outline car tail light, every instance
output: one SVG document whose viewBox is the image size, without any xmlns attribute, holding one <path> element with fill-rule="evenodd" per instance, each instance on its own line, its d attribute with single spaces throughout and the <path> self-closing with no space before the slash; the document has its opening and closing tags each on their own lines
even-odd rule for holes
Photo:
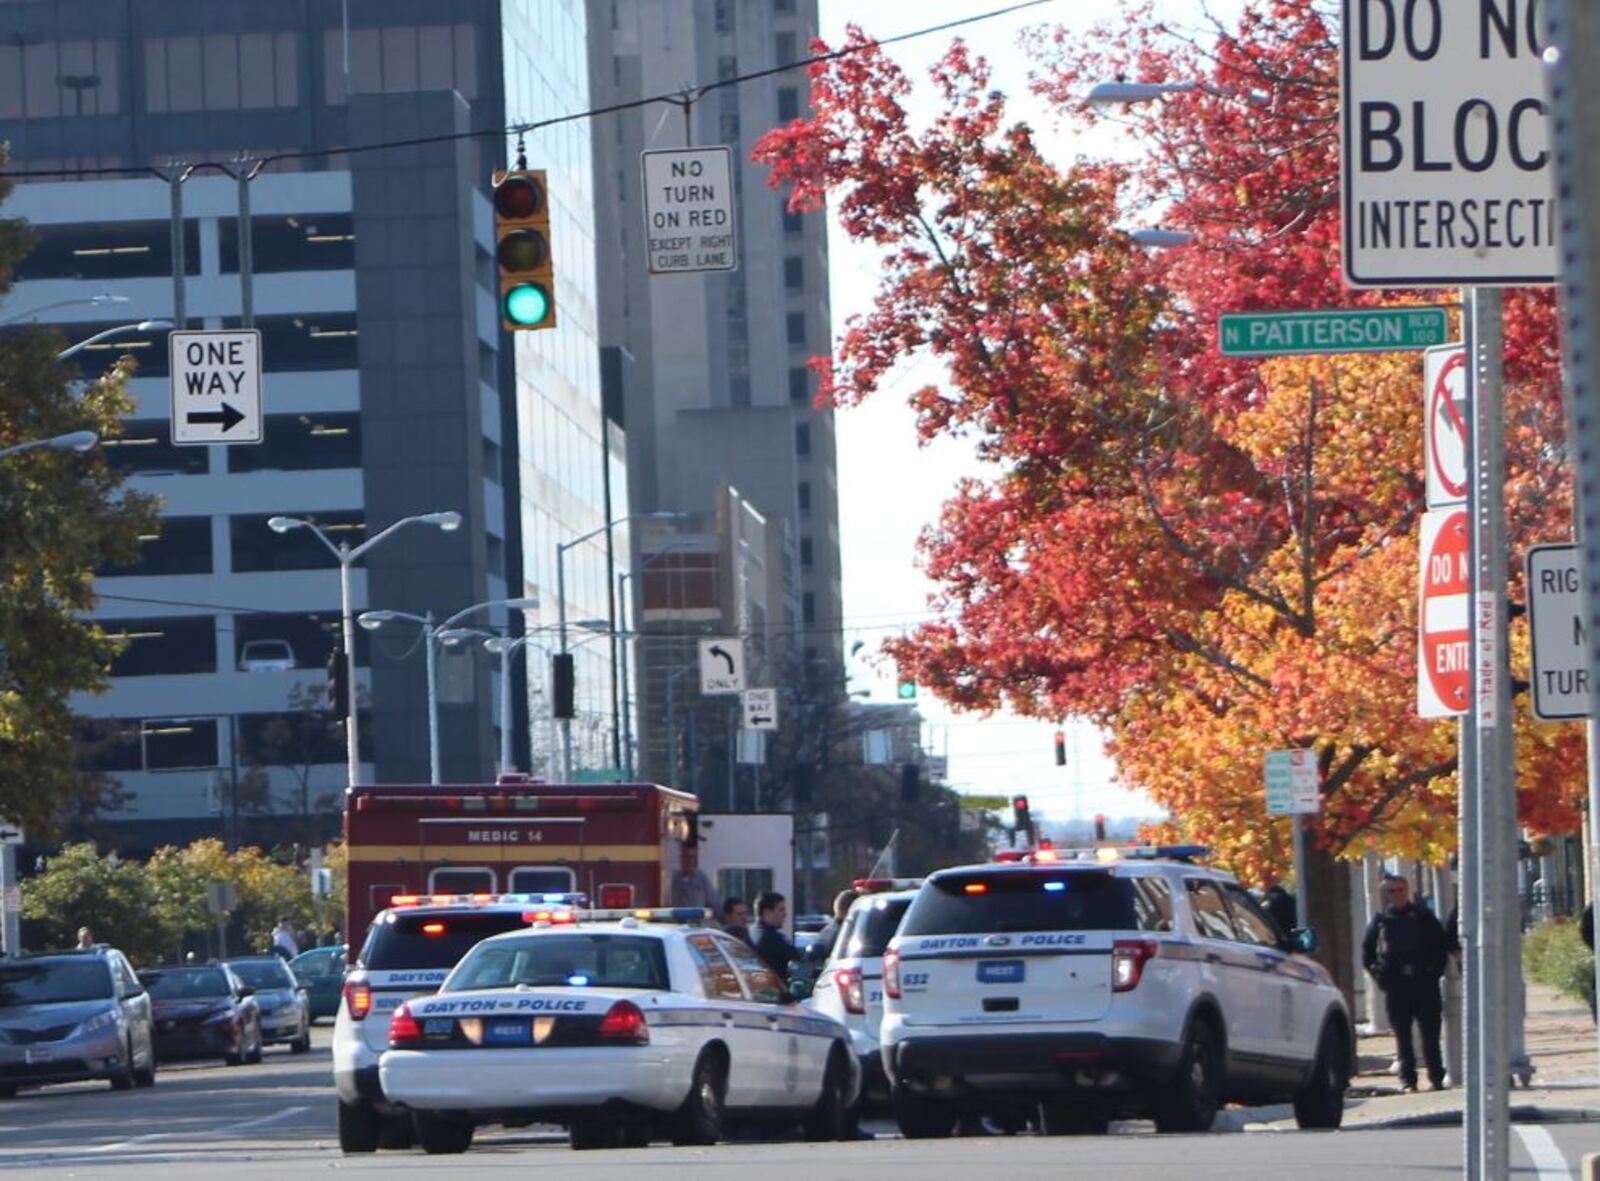
<svg viewBox="0 0 1600 1181">
<path fill-rule="evenodd" d="M 371 987 L 363 981 L 350 981 L 343 984 L 343 998 L 348 1012 L 352 1020 L 361 1020 L 367 1016 L 372 1007 Z"/>
<path fill-rule="evenodd" d="M 1159 944 L 1153 940 L 1116 940 L 1113 945 L 1112 960 L 1112 988 L 1114 992 L 1131 991 L 1139 984 L 1145 963 L 1158 954 Z"/>
<path fill-rule="evenodd" d="M 628 909 L 634 906 L 635 891 L 632 885 L 624 883 L 602 883 L 598 889 L 599 908 L 604 909 Z"/>
<path fill-rule="evenodd" d="M 648 1044 L 648 1029 L 644 1014 L 636 1004 L 626 1000 L 615 1002 L 602 1019 L 597 1034 L 600 1041 L 639 1044 Z"/>
<path fill-rule="evenodd" d="M 420 1025 L 412 1014 L 407 1003 L 402 1003 L 395 1011 L 391 1019 L 388 1037 L 390 1048 L 404 1048 L 420 1046 L 423 1042 L 423 1032 Z"/>
<path fill-rule="evenodd" d="M 884 990 L 888 997 L 895 999 L 901 999 L 899 963 L 900 959 L 899 952 L 893 949 L 887 949 L 884 954 L 883 960 L 884 976 Z"/>
<path fill-rule="evenodd" d="M 847 1012 L 859 1015 L 865 1013 L 863 984 L 860 970 L 856 968 L 840 968 L 835 971 L 835 981 L 839 989 L 841 998 Z"/>
</svg>

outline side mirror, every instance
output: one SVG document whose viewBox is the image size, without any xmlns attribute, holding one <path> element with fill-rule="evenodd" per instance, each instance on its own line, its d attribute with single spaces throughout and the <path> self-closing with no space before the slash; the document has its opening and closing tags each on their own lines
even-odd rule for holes
<svg viewBox="0 0 1600 1181">
<path fill-rule="evenodd" d="M 250 985 L 242 985 L 239 989 L 237 995 L 240 1000 L 255 995 L 255 991 Z"/>
<path fill-rule="evenodd" d="M 1291 935 L 1291 940 L 1294 950 L 1306 954 L 1314 954 L 1318 948 L 1319 943 L 1315 932 L 1309 927 L 1295 929 Z"/>
<path fill-rule="evenodd" d="M 788 997 L 795 1002 L 802 1001 L 812 996 L 814 991 L 814 980 L 796 976 L 788 981 Z"/>
</svg>

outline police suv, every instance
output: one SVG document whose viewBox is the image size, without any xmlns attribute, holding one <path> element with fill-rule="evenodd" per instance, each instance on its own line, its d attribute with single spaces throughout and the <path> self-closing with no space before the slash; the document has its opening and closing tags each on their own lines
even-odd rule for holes
<svg viewBox="0 0 1600 1181">
<path fill-rule="evenodd" d="M 405 1001 L 394 1011 L 379 1069 L 383 1094 L 412 1113 L 418 1142 L 429 1153 L 464 1152 L 479 1125 L 553 1123 L 568 1125 L 573 1148 L 640 1147 L 660 1137 L 680 1145 L 711 1145 L 722 1137 L 724 1114 L 802 1124 L 814 1140 L 849 1136 L 860 1075 L 843 1025 L 791 1004 L 782 982 L 745 942 L 702 926 L 708 912 L 693 907 L 598 912 L 547 907 L 528 912 L 531 928 L 486 939 L 467 954 L 434 995 Z"/>
<path fill-rule="evenodd" d="M 338 1103 L 338 1134 L 341 1149 L 347 1153 L 371 1152 L 379 1148 L 409 1148 L 414 1141 L 410 1115 L 394 1107 L 383 1094 L 379 1076 L 379 1057 L 387 1049 L 390 1019 L 404 999 L 435 992 L 461 957 L 481 939 L 507 931 L 525 928 L 528 907 L 574 902 L 578 896 L 537 894 L 477 895 L 398 895 L 373 920 L 356 961 L 345 978 L 332 1041 L 332 1059 Z"/>
<path fill-rule="evenodd" d="M 1012 1129 L 1033 1121 L 1044 1133 L 1103 1132 L 1112 1118 L 1153 1117 L 1159 1131 L 1204 1131 L 1223 1102 L 1292 1101 L 1300 1127 L 1337 1128 L 1353 1061 L 1352 1023 L 1341 994 L 1324 968 L 1303 954 L 1316 946 L 1309 930 L 1286 935 L 1231 876 L 1194 862 L 1206 850 L 1193 846 L 1072 851 L 1039 850 L 1017 863 L 952 868 L 932 875 L 917 893 L 885 955 L 882 1056 L 899 1128 L 908 1137 L 942 1137 L 982 1116 Z"/>
</svg>

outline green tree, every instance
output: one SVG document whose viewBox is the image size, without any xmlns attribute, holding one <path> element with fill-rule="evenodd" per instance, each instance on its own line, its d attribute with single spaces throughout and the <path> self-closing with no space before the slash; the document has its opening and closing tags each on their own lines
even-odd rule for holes
<svg viewBox="0 0 1600 1181">
<path fill-rule="evenodd" d="M 154 498 L 126 491 L 98 448 L 86 453 L 37 449 L 0 460 L 0 514 L 7 524 L 0 532 L 0 814 L 38 831 L 52 831 L 63 808 L 94 786 L 77 770 L 74 741 L 77 722 L 69 706 L 72 692 L 104 690 L 115 644 L 85 615 L 94 605 L 93 581 L 96 568 L 108 563 L 129 563 L 137 557 L 140 535 L 153 533 L 157 525 Z M 132 363 L 125 360 L 74 396 L 72 367 L 56 360 L 67 342 L 56 332 L 23 327 L 0 334 L 0 447 L 87 429 L 106 437 L 119 435 L 121 420 L 133 407 L 123 388 Z M 0 309 L 17 312 L 6 303 L 16 265 L 29 249 L 29 234 L 19 218 L 0 218 Z M 10 186 L 0 185 L 2 201 Z"/>
<path fill-rule="evenodd" d="M 23 918 L 35 921 L 44 932 L 42 944 L 51 947 L 70 947 L 75 943 L 78 927 L 88 926 L 97 941 L 109 943 L 124 951 L 136 964 L 160 960 L 165 943 L 161 922 L 155 909 L 150 880 L 143 866 L 119 860 L 114 853 L 103 857 L 92 843 L 67 844 L 50 862 L 46 872 L 29 880 L 24 893 Z"/>
</svg>

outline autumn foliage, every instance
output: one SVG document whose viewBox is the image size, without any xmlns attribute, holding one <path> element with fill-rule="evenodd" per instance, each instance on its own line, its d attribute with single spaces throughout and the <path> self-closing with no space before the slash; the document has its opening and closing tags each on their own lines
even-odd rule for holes
<svg viewBox="0 0 1600 1181">
<path fill-rule="evenodd" d="M 1215 324 L 1221 311 L 1457 301 L 1455 292 L 1354 292 L 1342 288 L 1338 256 L 1338 45 L 1322 4 L 1251 3 L 1235 28 L 1167 29 L 1146 8 L 1092 36 L 1042 29 L 1029 37 L 1036 91 L 1051 103 L 1069 144 L 1084 126 L 1114 122 L 1126 161 L 1050 158 L 1034 130 L 1009 120 L 986 64 L 957 42 L 931 72 L 941 111 L 927 126 L 913 126 L 904 107 L 910 80 L 859 28 L 850 53 L 812 67 L 812 116 L 768 133 L 755 150 L 798 209 L 831 203 L 846 234 L 882 248 L 883 273 L 873 310 L 847 324 L 831 358 L 818 359 L 822 397 L 845 406 L 875 393 L 897 367 L 923 353 L 939 358 L 947 378 L 911 395 L 923 437 L 956 431 L 972 437 L 993 474 L 960 486 L 921 541 L 942 618 L 890 646 L 903 671 L 961 707 L 1092 717 L 1111 733 L 1120 774 L 1168 808 L 1181 831 L 1214 844 L 1237 870 L 1259 880 L 1287 862 L 1288 827 L 1263 815 L 1262 753 L 1302 745 L 1317 750 L 1326 786 L 1318 842 L 1335 855 L 1373 848 L 1437 858 L 1454 845 L 1455 725 L 1416 716 L 1417 515 L 1423 510 L 1420 356 L 1409 354 L 1241 360 L 1218 355 Z M 1543 291 L 1507 292 L 1507 408 L 1514 570 L 1526 544 L 1567 538 L 1570 518 L 1551 301 Z M 1537 831 L 1571 831 L 1584 784 L 1581 728 L 1535 724 L 1519 701 L 1518 766 L 1522 819 Z M 1136 108 L 1084 109 L 1091 84 L 1116 77 L 1142 81 L 1202 80 L 1204 87 Z M 1125 232 L 1154 220 L 1196 235 L 1183 249 L 1144 251 Z"/>
</svg>

